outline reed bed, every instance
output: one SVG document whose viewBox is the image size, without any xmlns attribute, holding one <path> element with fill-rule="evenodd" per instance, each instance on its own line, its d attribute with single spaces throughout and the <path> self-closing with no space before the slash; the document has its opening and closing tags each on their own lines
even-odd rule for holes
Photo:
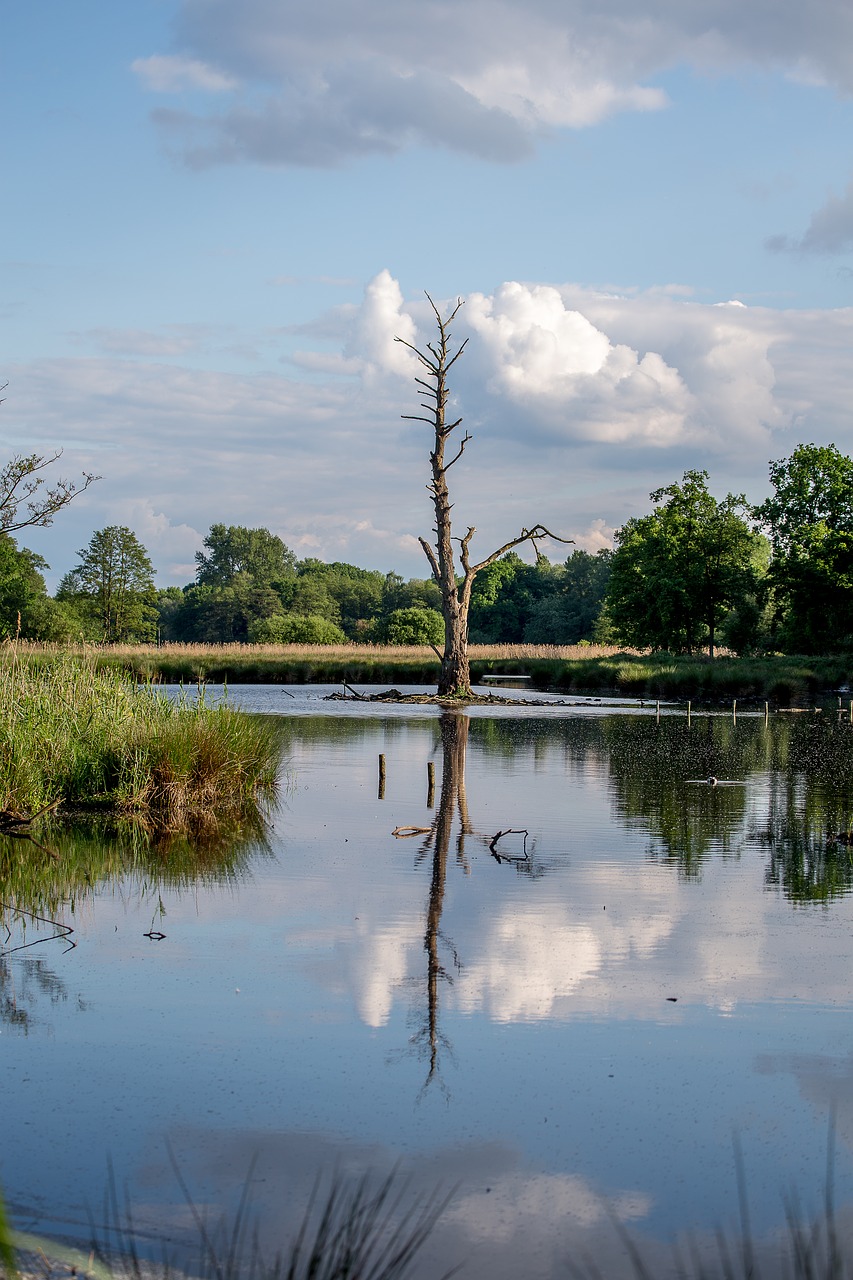
<svg viewBox="0 0 853 1280">
<path fill-rule="evenodd" d="M 534 688 L 564 692 L 717 702 L 732 698 L 764 700 L 783 706 L 853 687 L 853 655 L 737 657 L 724 652 L 713 658 L 645 652 L 597 645 L 473 645 L 469 649 L 472 679 L 476 683 L 491 675 L 527 676 Z M 77 647 L 59 648 L 42 644 L 20 644 L 19 655 L 34 666 L 54 663 L 59 653 L 91 662 L 96 668 L 126 672 L 139 681 L 265 683 L 433 684 L 437 680 L 440 659 L 428 646 L 339 645 L 333 646 L 245 644 Z"/>
<path fill-rule="evenodd" d="M 123 671 L 100 667 L 90 657 L 54 652 L 41 661 L 33 661 L 16 650 L 0 668 L 0 810 L 31 814 L 60 801 L 65 808 L 105 806 L 122 813 L 142 813 L 167 826 L 184 824 L 198 814 L 223 815 L 244 809 L 274 790 L 281 756 L 283 734 L 273 718 L 252 718 L 222 705 L 210 706 L 201 695 L 168 701 L 149 687 L 136 685 Z"/>
</svg>

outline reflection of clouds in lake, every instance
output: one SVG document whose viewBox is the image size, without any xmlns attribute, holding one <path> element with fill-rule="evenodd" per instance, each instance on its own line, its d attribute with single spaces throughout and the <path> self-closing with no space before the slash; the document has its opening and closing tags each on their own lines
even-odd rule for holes
<svg viewBox="0 0 853 1280">
<path fill-rule="evenodd" d="M 466 965 L 458 986 L 457 1003 L 464 1013 L 484 1008 L 495 1021 L 509 1022 L 547 1018 L 553 1013 L 556 1002 L 569 994 L 600 968 L 602 961 L 601 944 L 589 926 L 568 923 L 564 909 L 554 904 L 541 911 L 534 907 L 504 912 L 494 920 L 486 938 L 482 940 L 484 953 L 478 960 Z"/>
<path fill-rule="evenodd" d="M 418 923 L 409 919 L 371 934 L 362 930 L 354 948 L 359 981 L 356 986 L 355 995 L 359 1015 L 368 1026 L 379 1027 L 387 1024 L 392 1010 L 395 994 L 402 986 L 413 962 L 412 952 L 420 947 Z"/>
<path fill-rule="evenodd" d="M 529 1173 L 515 1171 L 498 1178 L 488 1190 L 478 1190 L 459 1196 L 446 1214 L 449 1221 L 464 1224 L 467 1236 L 474 1242 L 491 1241 L 503 1244 L 516 1240 L 522 1232 L 530 1232 L 533 1227 L 547 1234 L 549 1224 L 559 1221 L 590 1227 L 608 1220 L 608 1210 L 624 1221 L 634 1221 L 649 1215 L 653 1202 L 650 1195 L 637 1191 L 624 1191 L 611 1194 L 606 1201 L 580 1175 Z"/>
</svg>

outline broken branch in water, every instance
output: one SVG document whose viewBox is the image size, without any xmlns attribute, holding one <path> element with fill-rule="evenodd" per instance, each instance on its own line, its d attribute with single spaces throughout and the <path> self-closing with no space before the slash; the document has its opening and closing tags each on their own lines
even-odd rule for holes
<svg viewBox="0 0 853 1280">
<path fill-rule="evenodd" d="M 526 842 L 529 832 L 525 829 L 507 829 L 497 831 L 488 844 L 489 851 L 498 862 L 512 862 L 529 861 L 529 855 L 526 849 Z M 510 854 L 500 853 L 497 848 L 498 842 L 504 837 L 511 834 L 521 834 L 523 838 L 523 849 L 521 854 Z"/>
<path fill-rule="evenodd" d="M 406 838 L 423 834 L 432 834 L 433 827 L 411 826 L 399 826 L 393 830 L 391 834 L 398 838 Z"/>
<path fill-rule="evenodd" d="M 26 815 L 11 809 L 0 810 L 0 835 L 29 841 L 52 858 L 58 861 L 58 855 L 35 839 L 27 828 L 38 819 L 57 808 L 61 802 L 61 798 L 41 808 L 36 814 Z"/>
</svg>

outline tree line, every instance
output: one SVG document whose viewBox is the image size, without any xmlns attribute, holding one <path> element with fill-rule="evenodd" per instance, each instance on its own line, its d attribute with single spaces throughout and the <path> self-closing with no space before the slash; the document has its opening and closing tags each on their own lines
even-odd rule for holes
<svg viewBox="0 0 853 1280">
<path fill-rule="evenodd" d="M 471 587 L 470 636 L 471 642 L 561 644 L 594 641 L 690 653 L 723 645 L 737 652 L 835 652 L 853 649 L 853 461 L 834 446 L 808 444 L 770 465 L 771 497 L 753 506 L 739 493 L 718 500 L 708 491 L 708 472 L 691 469 L 677 482 L 651 492 L 651 513 L 631 519 L 615 533 L 614 547 L 594 554 L 576 548 L 559 564 L 538 555 L 532 565 L 511 550 L 481 569 Z M 51 598 L 45 587 L 43 559 L 18 545 L 10 531 L 0 532 L 0 629 L 8 636 L 50 640 L 84 639 L 91 642 L 316 643 L 374 642 L 444 644 L 440 586 L 433 579 L 410 579 L 341 562 L 300 559 L 269 529 L 213 524 L 198 555 L 193 583 L 157 590 L 150 555 L 131 529 L 118 525 L 96 531 Z"/>
</svg>

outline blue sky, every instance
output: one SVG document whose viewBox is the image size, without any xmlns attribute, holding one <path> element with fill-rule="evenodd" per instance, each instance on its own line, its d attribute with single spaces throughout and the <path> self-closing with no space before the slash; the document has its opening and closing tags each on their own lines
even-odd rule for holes
<svg viewBox="0 0 853 1280">
<path fill-rule="evenodd" d="M 141 0 L 125 7 L 101 0 L 37 0 L 6 15 L 2 55 L 3 175 L 2 379 L 9 382 L 0 416 L 2 455 L 63 448 L 62 473 L 93 469 L 104 477 L 50 528 L 25 538 L 62 575 L 96 527 L 128 523 L 150 550 L 162 585 L 185 583 L 211 522 L 269 526 L 299 553 L 421 576 L 427 567 L 415 537 L 429 529 L 426 439 L 398 416 L 413 409 L 412 368 L 393 336 L 429 337 L 423 289 L 442 302 L 466 298 L 456 331 L 471 340 L 453 391 L 474 439 L 455 477 L 459 518 L 478 527 L 476 550 L 485 554 L 536 519 L 593 550 L 687 467 L 707 467 L 714 491 L 766 492 L 767 462 L 812 439 L 853 452 L 853 11 L 845 0 L 800 5 L 786 0 L 647 0 L 563 0 L 417 0 Z"/>
</svg>

